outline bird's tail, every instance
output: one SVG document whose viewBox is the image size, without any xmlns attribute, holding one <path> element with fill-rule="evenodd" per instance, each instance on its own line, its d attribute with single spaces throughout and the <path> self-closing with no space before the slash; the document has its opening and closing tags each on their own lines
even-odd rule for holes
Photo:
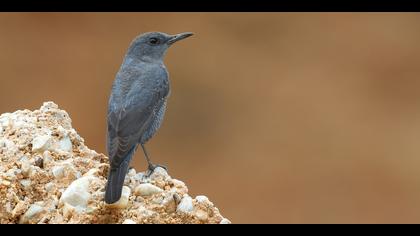
<svg viewBox="0 0 420 236">
<path fill-rule="evenodd" d="M 119 167 L 115 168 L 111 167 L 109 172 L 108 179 L 105 191 L 105 201 L 107 204 L 111 204 L 116 202 L 117 201 L 121 198 L 123 183 L 124 184 L 125 177 L 128 171 L 129 165 L 130 162 L 135 150 L 135 147 L 130 150 L 130 152 L 124 158 L 124 160 Z"/>
</svg>

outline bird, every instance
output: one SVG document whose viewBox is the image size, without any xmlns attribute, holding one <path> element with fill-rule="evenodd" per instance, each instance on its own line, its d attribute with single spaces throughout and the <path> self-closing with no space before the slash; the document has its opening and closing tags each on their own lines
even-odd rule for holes
<svg viewBox="0 0 420 236">
<path fill-rule="evenodd" d="M 105 195 L 104 199 L 107 204 L 111 204 L 117 202 L 121 197 L 122 190 L 125 177 L 128 171 L 130 162 L 139 145 L 141 146 L 146 160 L 148 164 L 148 170 L 145 176 L 149 176 L 157 166 L 167 169 L 165 166 L 153 164 L 146 150 L 145 145 L 154 135 L 161 126 L 165 112 L 170 91 L 169 75 L 163 61 L 169 47 L 178 41 L 194 35 L 190 32 L 186 32 L 173 35 L 161 32 L 147 32 L 136 37 L 131 43 L 126 52 L 125 56 L 113 82 L 111 92 L 108 103 L 107 122 L 107 149 L 110 165 L 107 182 L 105 188 Z"/>
</svg>

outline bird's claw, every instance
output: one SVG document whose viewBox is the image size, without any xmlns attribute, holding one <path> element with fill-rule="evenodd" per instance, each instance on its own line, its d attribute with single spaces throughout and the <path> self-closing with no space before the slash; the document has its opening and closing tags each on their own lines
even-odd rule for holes
<svg viewBox="0 0 420 236">
<path fill-rule="evenodd" d="M 148 171 L 147 169 L 146 177 L 150 177 L 151 173 L 152 175 L 154 171 L 157 167 L 160 167 L 166 170 L 164 171 L 167 171 L 168 170 L 166 166 L 158 164 L 151 164 L 151 162 L 148 166 Z"/>
</svg>

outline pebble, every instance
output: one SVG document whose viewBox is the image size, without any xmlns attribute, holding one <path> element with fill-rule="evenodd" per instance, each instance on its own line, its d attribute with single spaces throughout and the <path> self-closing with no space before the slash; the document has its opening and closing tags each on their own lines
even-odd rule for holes
<svg viewBox="0 0 420 236">
<path fill-rule="evenodd" d="M 82 176 L 94 176 L 99 174 L 99 169 L 95 168 L 91 169 Z"/>
<path fill-rule="evenodd" d="M 14 142 L 10 140 L 5 138 L 1 138 L 0 141 L 0 148 L 2 148 L 2 147 L 9 151 L 14 152 L 16 150 L 16 146 Z"/>
<path fill-rule="evenodd" d="M 25 188 L 23 189 L 28 189 L 31 185 L 31 180 L 29 179 L 23 179 L 19 181 L 22 186 Z"/>
<path fill-rule="evenodd" d="M 46 184 L 45 183 L 45 187 L 44 185 L 46 191 L 49 192 L 51 192 L 54 188 L 55 187 L 54 183 L 50 182 Z"/>
<path fill-rule="evenodd" d="M 71 162 L 66 160 L 61 163 L 57 165 L 52 168 L 52 173 L 55 178 L 58 179 L 66 178 L 71 180 L 80 177 L 80 173 L 77 172 L 74 166 Z"/>
<path fill-rule="evenodd" d="M 9 169 L 5 174 L 5 178 L 9 180 L 14 180 L 16 179 L 15 170 L 16 169 Z"/>
<path fill-rule="evenodd" d="M 35 159 L 34 165 L 40 167 L 38 168 L 43 168 L 44 166 L 43 158 L 39 156 L 38 155 Z"/>
<path fill-rule="evenodd" d="M 27 158 L 22 158 L 21 161 L 21 171 L 23 176 L 27 177 L 29 176 L 32 169 L 32 165 L 31 164 Z"/>
<path fill-rule="evenodd" d="M 42 152 L 49 149 L 51 140 L 51 136 L 49 135 L 42 135 L 35 137 L 32 142 L 32 151 L 37 152 Z"/>
<path fill-rule="evenodd" d="M 48 112 L 51 109 L 58 109 L 58 105 L 51 101 L 46 101 L 48 102 L 44 102 L 40 109 L 40 111 L 44 112 Z"/>
<path fill-rule="evenodd" d="M 137 186 L 134 191 L 135 195 L 146 196 L 150 196 L 159 193 L 163 191 L 162 189 L 156 186 L 149 183 L 145 183 Z"/>
<path fill-rule="evenodd" d="M 67 136 L 63 137 L 59 142 L 59 149 L 61 149 L 63 151 L 67 152 L 71 152 L 72 150 L 72 143 L 69 137 Z"/>
<path fill-rule="evenodd" d="M 127 176 L 131 177 L 136 175 L 136 170 L 133 168 L 129 170 L 127 174 Z"/>
<path fill-rule="evenodd" d="M 53 159 L 51 155 L 50 151 L 46 150 L 48 151 L 44 151 L 43 156 L 43 163 L 46 167 L 47 166 L 53 162 Z"/>
<path fill-rule="evenodd" d="M 67 203 L 72 206 L 76 208 L 78 208 L 78 210 L 85 210 L 87 206 L 87 204 L 91 196 L 91 195 L 89 191 L 89 184 L 93 181 L 99 180 L 98 178 L 91 176 L 86 176 L 75 180 L 68 187 L 63 193 L 60 199 L 60 202 Z"/>
<path fill-rule="evenodd" d="M 220 222 L 220 224 L 231 224 L 231 221 L 225 218 L 223 218 Z"/>
<path fill-rule="evenodd" d="M 60 178 L 64 177 L 64 172 L 65 166 L 63 165 L 59 166 L 54 166 L 52 169 L 52 173 L 55 178 Z"/>
<path fill-rule="evenodd" d="M 32 204 L 22 217 L 20 219 L 19 223 L 29 223 L 33 221 L 37 222 L 36 221 L 36 218 L 38 218 L 44 210 L 44 208 L 43 207 L 36 204 Z"/>
<path fill-rule="evenodd" d="M 197 218 L 198 219 L 201 221 L 206 221 L 208 218 L 208 213 L 205 211 L 201 210 L 197 210 L 195 213 L 195 215 Z"/>
<path fill-rule="evenodd" d="M 7 127 L 9 125 L 10 121 L 9 116 L 10 118 L 11 113 L 3 113 L 0 117 L 0 126 L 5 127 Z"/>
<path fill-rule="evenodd" d="M 160 204 L 164 206 L 165 206 L 165 210 L 170 213 L 174 212 L 176 211 L 177 203 L 175 200 L 175 193 L 171 192 L 165 192 L 164 197 Z"/>
<path fill-rule="evenodd" d="M 160 177 L 164 177 L 165 178 L 169 177 L 167 172 L 164 168 L 157 166 L 159 167 L 156 167 L 153 171 L 153 172 L 150 177 L 152 179 Z"/>
<path fill-rule="evenodd" d="M 128 219 L 124 220 L 125 221 L 121 224 L 138 224 L 136 222 L 130 219 Z"/>
<path fill-rule="evenodd" d="M 174 186 L 178 187 L 182 187 L 186 184 L 184 182 L 176 179 L 172 179 L 172 181 L 174 185 Z"/>
<path fill-rule="evenodd" d="M 56 130 L 57 134 L 61 137 L 64 137 L 68 135 L 68 131 L 63 127 L 64 126 L 58 125 Z"/>
<path fill-rule="evenodd" d="M 131 193 L 131 189 L 129 187 L 125 186 L 123 186 L 122 191 L 121 198 L 116 202 L 112 204 L 108 204 L 109 207 L 111 208 L 115 208 L 122 209 L 127 207 L 128 205 L 128 203 L 129 197 Z"/>
<path fill-rule="evenodd" d="M 209 202 L 209 200 L 206 196 L 202 195 L 198 195 L 200 196 L 196 196 L 195 200 L 199 203 L 205 203 Z"/>
<path fill-rule="evenodd" d="M 193 205 L 192 198 L 189 196 L 184 196 L 181 201 L 177 207 L 177 212 L 189 213 L 189 212 L 193 211 Z"/>
</svg>

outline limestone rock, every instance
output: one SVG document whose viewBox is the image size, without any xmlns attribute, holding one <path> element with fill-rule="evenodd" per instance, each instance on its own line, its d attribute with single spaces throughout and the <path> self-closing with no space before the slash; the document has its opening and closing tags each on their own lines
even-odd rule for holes
<svg viewBox="0 0 420 236">
<path fill-rule="evenodd" d="M 64 191 L 60 199 L 60 202 L 69 204 L 70 205 L 76 208 L 79 212 L 85 210 L 87 206 L 88 202 L 91 197 L 91 194 L 89 190 L 89 186 L 92 181 L 99 180 L 95 177 L 91 176 L 86 176 L 78 179 L 72 182 L 68 188 Z"/>
<path fill-rule="evenodd" d="M 111 208 L 117 208 L 122 209 L 127 207 L 128 206 L 129 198 L 131 193 L 131 189 L 126 186 L 123 186 L 121 197 L 117 202 L 107 205 Z"/>
<path fill-rule="evenodd" d="M 163 190 L 161 188 L 157 187 L 156 186 L 149 183 L 143 183 L 145 184 L 141 184 L 136 187 L 134 192 L 135 192 L 136 195 L 145 196 L 150 196 L 157 193 L 163 192 Z"/>
<path fill-rule="evenodd" d="M 45 211 L 43 207 L 37 204 L 32 204 L 30 207 L 21 218 L 19 223 L 37 223 L 37 219 L 38 221 L 41 216 L 41 212 L 42 213 Z"/>
<path fill-rule="evenodd" d="M 193 205 L 192 198 L 189 196 L 185 196 L 181 201 L 177 208 L 178 213 L 179 212 L 188 213 L 192 211 L 193 211 Z"/>
<path fill-rule="evenodd" d="M 227 220 L 229 219 L 223 218 L 220 223 L 221 224 L 231 224 L 231 221 Z"/>
<path fill-rule="evenodd" d="M 136 224 L 136 222 L 130 219 L 125 219 L 127 220 L 124 220 L 122 224 Z"/>
<path fill-rule="evenodd" d="M 32 142 L 32 151 L 37 152 L 37 151 L 42 152 L 49 149 L 49 148 L 51 144 L 51 136 L 47 134 L 45 135 L 41 135 L 34 138 Z"/>
<path fill-rule="evenodd" d="M 69 137 L 67 136 L 66 136 L 60 140 L 59 143 L 59 147 L 62 151 L 69 152 L 72 150 L 72 143 Z"/>
</svg>

